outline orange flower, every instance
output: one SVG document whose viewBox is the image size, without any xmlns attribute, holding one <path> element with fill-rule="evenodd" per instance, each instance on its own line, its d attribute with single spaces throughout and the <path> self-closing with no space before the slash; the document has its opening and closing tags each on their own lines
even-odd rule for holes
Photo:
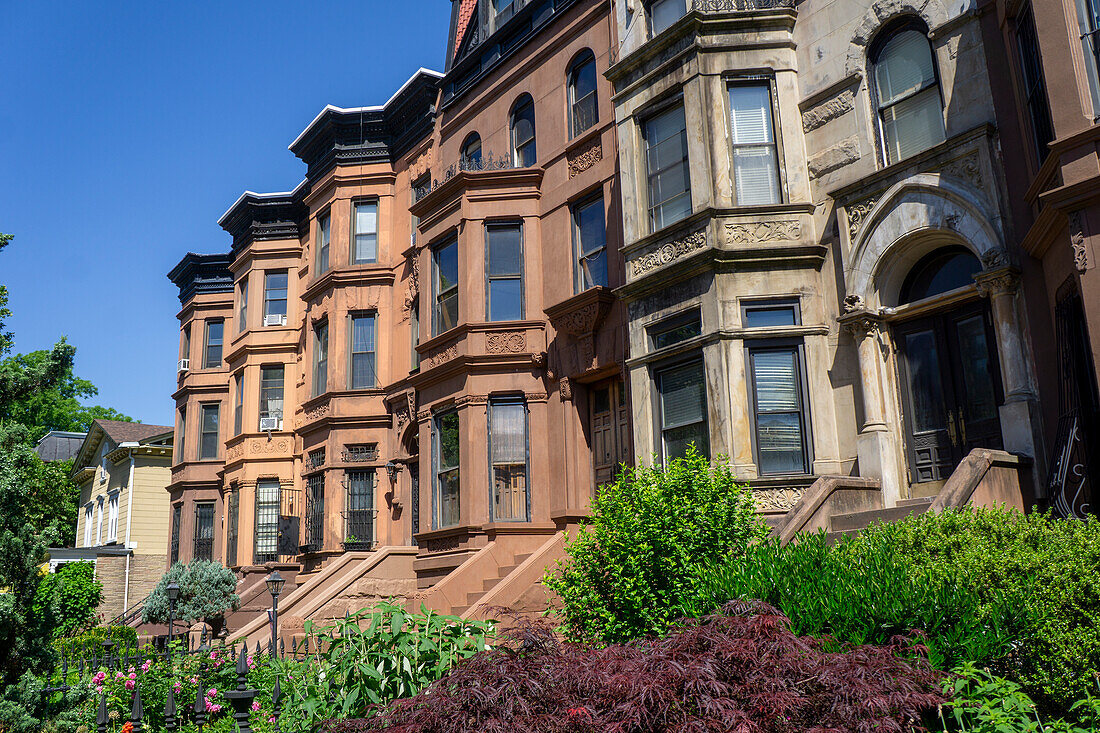
<svg viewBox="0 0 1100 733">
<path fill-rule="evenodd" d="M 121 733 L 133 733 L 133 726 L 132 722 L 127 721 L 121 729 Z"/>
</svg>

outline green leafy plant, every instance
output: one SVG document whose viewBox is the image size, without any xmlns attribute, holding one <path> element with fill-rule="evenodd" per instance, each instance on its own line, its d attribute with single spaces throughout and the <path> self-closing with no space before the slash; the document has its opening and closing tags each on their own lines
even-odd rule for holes
<svg viewBox="0 0 1100 733">
<path fill-rule="evenodd" d="M 623 472 L 615 483 L 601 488 L 591 502 L 591 517 L 576 536 L 566 541 L 568 556 L 544 580 L 561 600 L 561 612 L 569 637 L 579 640 L 595 640 L 610 643 L 664 632 L 679 615 L 686 599 L 696 597 L 696 569 L 706 562 L 726 556 L 738 556 L 769 532 L 756 512 L 750 492 L 737 485 L 725 459 L 712 464 L 692 447 L 685 457 L 670 461 L 667 467 L 641 467 Z"/>
<path fill-rule="evenodd" d="M 315 654 L 316 664 L 298 664 L 285 673 L 283 687 L 296 713 L 293 723 L 309 730 L 328 719 L 364 716 L 372 706 L 411 696 L 441 677 L 462 660 L 488 649 L 496 627 L 495 622 L 463 619 L 457 616 L 441 615 L 422 607 L 421 613 L 411 613 L 396 605 L 385 603 L 349 616 L 330 626 L 319 627 L 307 620 L 306 632 L 310 637 L 310 647 L 321 650 Z"/>
<path fill-rule="evenodd" d="M 759 599 L 775 606 L 788 616 L 795 633 L 831 637 L 838 642 L 856 644 L 883 644 L 914 629 L 921 630 L 930 663 L 944 670 L 968 660 L 990 661 L 1005 656 L 1027 621 L 1024 599 L 990 592 L 987 603 L 956 568 L 913 567 L 908 558 L 898 552 L 888 532 L 872 531 L 858 541 L 848 536 L 831 546 L 823 532 L 800 537 L 798 542 L 783 546 L 776 539 L 750 547 L 743 556 L 726 558 L 700 572 L 699 595 L 686 604 L 685 613 L 698 617 L 734 599 Z"/>
<path fill-rule="evenodd" d="M 103 642 L 112 642 L 114 648 L 137 648 L 137 632 L 133 627 L 124 625 L 108 625 L 94 627 L 72 637 L 58 639 L 55 643 L 57 650 L 64 656 L 71 659 L 91 659 L 104 654 Z"/>
<path fill-rule="evenodd" d="M 167 623 L 169 614 L 167 586 L 174 581 L 180 588 L 175 614 L 177 619 L 183 621 L 206 621 L 217 634 L 224 622 L 224 613 L 239 607 L 240 599 L 235 592 L 237 580 L 234 572 L 217 562 L 202 560 L 194 560 L 189 563 L 175 563 L 160 580 L 143 605 L 143 620 L 147 623 Z"/>
<path fill-rule="evenodd" d="M 45 576 L 37 589 L 35 604 L 36 612 L 43 613 L 43 609 L 50 603 L 57 603 L 57 624 L 54 631 L 59 635 L 65 636 L 87 627 L 96 620 L 95 611 L 102 599 L 102 584 L 95 579 L 95 566 L 91 563 L 77 562 L 63 565 L 55 572 Z"/>
</svg>

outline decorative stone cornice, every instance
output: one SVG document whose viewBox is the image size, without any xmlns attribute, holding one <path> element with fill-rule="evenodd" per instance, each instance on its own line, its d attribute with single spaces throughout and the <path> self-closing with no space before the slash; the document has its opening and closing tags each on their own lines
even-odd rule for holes
<svg viewBox="0 0 1100 733">
<path fill-rule="evenodd" d="M 869 336 L 877 336 L 882 329 L 883 317 L 865 310 L 855 310 L 839 317 L 838 321 L 843 329 L 852 335 L 859 342 Z"/>
<path fill-rule="evenodd" d="M 630 261 L 631 275 L 638 277 L 706 247 L 707 243 L 707 235 L 705 230 L 700 230 L 688 234 L 680 238 L 665 243 L 654 250 Z"/>
<path fill-rule="evenodd" d="M 555 330 L 565 333 L 575 338 L 580 338 L 593 334 L 606 316 L 614 301 L 614 295 L 606 287 L 595 287 L 584 291 L 566 300 L 545 309 L 546 314 Z"/>
<path fill-rule="evenodd" d="M 798 220 L 763 220 L 765 221 L 730 223 L 725 224 L 728 243 L 732 246 L 740 246 L 800 240 L 802 235 L 802 223 Z"/>
</svg>

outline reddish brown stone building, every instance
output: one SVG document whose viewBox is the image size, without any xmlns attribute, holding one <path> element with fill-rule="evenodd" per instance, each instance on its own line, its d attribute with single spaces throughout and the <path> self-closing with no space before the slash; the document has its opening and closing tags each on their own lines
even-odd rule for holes
<svg viewBox="0 0 1100 733">
<path fill-rule="evenodd" d="M 489 605 L 536 607 L 545 601 L 537 581 L 562 550 L 560 530 L 582 516 L 594 486 L 632 458 L 623 370 L 625 317 L 611 289 L 623 284 L 613 105 L 605 78 L 614 31 L 609 2 L 455 3 L 446 73 L 420 70 L 383 105 L 350 109 L 327 106 L 289 147 L 306 165 L 306 179 L 287 194 L 243 194 L 219 221 L 233 239 L 227 255 L 187 255 L 171 273 L 182 302 L 176 462 L 172 474 L 171 561 L 210 556 L 239 571 L 245 614 L 229 622 L 240 635 L 260 633 L 267 596 L 260 581 L 274 567 L 293 579 L 279 605 L 291 625 L 300 617 L 336 615 L 394 594 L 449 612 L 476 614 Z"/>
</svg>

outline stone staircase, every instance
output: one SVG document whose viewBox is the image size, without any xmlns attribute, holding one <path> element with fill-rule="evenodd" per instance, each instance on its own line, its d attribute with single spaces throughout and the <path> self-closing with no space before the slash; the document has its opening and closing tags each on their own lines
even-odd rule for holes
<svg viewBox="0 0 1100 733">
<path fill-rule="evenodd" d="M 935 497 L 922 497 L 910 499 L 899 500 L 894 507 L 861 511 L 834 515 L 830 519 L 827 539 L 831 545 L 845 535 L 856 534 L 874 523 L 881 522 L 895 522 L 912 515 L 919 515 L 928 511 Z"/>
<path fill-rule="evenodd" d="M 483 579 L 482 590 L 469 592 L 466 596 L 466 605 L 453 607 L 451 614 L 461 616 L 489 592 L 499 585 L 503 580 L 520 566 L 528 558 L 534 553 L 521 553 L 513 556 L 512 564 L 499 567 L 496 576 Z"/>
</svg>

